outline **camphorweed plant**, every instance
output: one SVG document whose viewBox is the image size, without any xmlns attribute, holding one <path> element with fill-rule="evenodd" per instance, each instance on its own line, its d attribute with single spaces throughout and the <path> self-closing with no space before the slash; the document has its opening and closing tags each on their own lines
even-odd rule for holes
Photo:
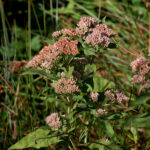
<svg viewBox="0 0 150 150">
<path fill-rule="evenodd" d="M 113 43 L 114 33 L 108 26 L 102 23 L 98 23 L 94 18 L 82 17 L 77 25 L 75 29 L 64 29 L 54 32 L 53 36 L 56 40 L 55 44 L 45 46 L 39 53 L 30 60 L 26 66 L 30 71 L 37 71 L 43 75 L 44 80 L 48 80 L 51 91 L 50 96 L 54 101 L 54 110 L 50 110 L 45 117 L 45 126 L 40 127 L 35 131 L 29 134 L 14 145 L 9 148 L 12 149 L 20 149 L 32 147 L 34 148 L 49 147 L 49 149 L 102 149 L 100 150 L 110 149 L 115 150 L 128 148 L 126 143 L 134 144 L 136 147 L 138 143 L 137 134 L 137 130 L 134 125 L 131 127 L 132 121 L 132 107 L 136 107 L 136 102 L 129 106 L 130 99 L 133 99 L 131 94 L 116 88 L 115 83 L 104 78 L 98 75 L 97 72 L 99 69 L 95 64 L 95 59 L 99 56 L 107 52 L 107 48 Z M 148 71 L 146 70 L 140 70 L 138 75 L 133 77 L 133 82 L 136 83 L 135 78 L 138 78 L 138 82 L 144 83 L 141 85 L 148 87 L 145 83 L 147 81 L 144 76 Z M 144 58 L 140 58 L 141 62 L 138 61 L 131 63 L 132 69 L 136 71 L 140 64 L 144 62 L 148 62 Z M 134 124 L 135 124 L 139 121 L 135 120 Z"/>
</svg>

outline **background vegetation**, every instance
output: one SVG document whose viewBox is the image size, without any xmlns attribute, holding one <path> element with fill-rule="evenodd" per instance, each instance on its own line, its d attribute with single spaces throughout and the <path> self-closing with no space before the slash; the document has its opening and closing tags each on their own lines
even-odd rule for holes
<svg viewBox="0 0 150 150">
<path fill-rule="evenodd" d="M 85 16 L 92 17 L 98 20 L 102 20 L 116 32 L 116 37 L 117 47 L 113 47 L 108 53 L 102 61 L 97 60 L 97 65 L 103 64 L 103 68 L 96 74 L 108 78 L 116 83 L 116 88 L 122 89 L 128 92 L 131 92 L 132 86 L 130 83 L 132 75 L 130 66 L 129 65 L 132 60 L 135 59 L 138 54 L 148 55 L 148 49 L 150 52 L 150 29 L 149 25 L 150 9 L 150 2 L 147 0 L 46 0 L 48 1 L 42 0 L 0 0 L 0 11 L 1 15 L 0 32 L 0 40 L 1 44 L 0 49 L 0 116 L 1 119 L 0 124 L 0 145 L 2 149 L 6 149 L 9 147 L 28 133 L 45 124 L 45 118 L 50 110 L 54 110 L 53 101 L 49 95 L 48 81 L 42 79 L 42 77 L 37 75 L 30 75 L 23 72 L 25 63 L 33 57 L 44 45 L 52 43 L 54 40 L 51 35 L 55 31 L 64 28 L 74 27 L 81 17 Z M 140 129 L 146 128 L 142 134 L 136 129 L 129 132 L 125 131 L 123 133 L 117 132 L 122 136 L 127 139 L 129 145 L 124 149 L 150 149 L 150 125 L 145 121 L 135 124 L 135 128 L 140 126 Z M 149 113 L 149 103 L 140 106 L 140 113 L 145 112 Z M 136 91 L 132 91 L 137 95 Z M 146 121 L 150 120 L 148 117 Z M 54 149 L 52 146 L 50 149 Z"/>
</svg>

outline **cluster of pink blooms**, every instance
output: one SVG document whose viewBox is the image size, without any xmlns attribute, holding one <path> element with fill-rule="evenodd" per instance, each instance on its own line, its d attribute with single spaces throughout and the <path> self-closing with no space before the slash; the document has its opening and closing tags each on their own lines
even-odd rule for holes
<svg viewBox="0 0 150 150">
<path fill-rule="evenodd" d="M 39 53 L 39 54 L 33 57 L 32 60 L 29 61 L 26 67 L 29 68 L 29 67 L 33 67 L 35 68 L 39 66 L 42 67 L 49 69 L 51 64 L 53 64 L 59 57 L 59 55 L 60 51 L 59 53 L 57 46 L 56 48 L 56 44 L 52 45 L 49 45 L 44 47 Z"/>
<path fill-rule="evenodd" d="M 77 87 L 76 82 L 73 78 L 73 76 L 71 76 L 71 77 L 67 79 L 63 71 L 61 74 L 61 76 L 62 78 L 58 80 L 58 81 L 55 85 L 55 92 L 61 94 L 62 93 L 66 94 L 69 93 L 67 94 L 75 92 L 79 90 L 78 85 Z"/>
<path fill-rule="evenodd" d="M 62 123 L 60 120 L 59 115 L 58 117 L 58 113 L 52 113 L 52 114 L 46 117 L 46 123 L 52 128 L 59 129 L 57 128 L 61 127 Z"/>
<path fill-rule="evenodd" d="M 105 24 L 97 24 L 96 26 L 96 19 L 89 17 L 82 17 L 77 25 L 76 29 L 63 29 L 59 31 L 54 32 L 53 35 L 55 37 L 57 37 L 63 34 L 66 35 L 71 36 L 69 37 L 75 36 L 82 37 L 84 41 L 88 44 L 92 44 L 90 45 L 95 46 L 99 44 L 103 43 L 105 47 L 109 47 L 108 46 L 110 42 L 110 38 L 109 37 L 114 34 L 113 33 L 111 29 Z M 92 26 L 93 24 L 93 28 Z"/>
<path fill-rule="evenodd" d="M 104 95 L 108 98 L 113 101 L 115 100 L 115 97 L 114 92 L 113 94 L 111 90 L 107 90 L 107 92 L 106 90 Z"/>
<path fill-rule="evenodd" d="M 146 65 L 147 67 L 147 63 L 148 63 L 145 57 L 141 56 L 137 58 L 137 59 L 132 62 L 131 62 L 130 66 L 132 67 L 132 71 L 135 72 L 136 71 L 140 71 L 142 67 L 144 69 L 143 66 L 145 66 Z M 147 69 L 146 68 L 146 70 L 147 70 Z M 145 72 L 146 71 L 144 71 L 144 72 Z"/>
<path fill-rule="evenodd" d="M 128 100 L 128 98 L 121 92 L 116 94 L 117 95 L 117 99 L 118 103 L 121 103 Z"/>
<path fill-rule="evenodd" d="M 66 35 L 70 36 L 70 37 L 74 36 L 78 36 L 80 37 L 84 35 L 86 35 L 84 34 L 90 30 L 88 29 L 92 26 L 91 25 L 96 23 L 96 19 L 95 19 L 91 17 L 82 17 L 77 25 L 76 29 L 71 29 L 73 28 L 69 29 L 66 29 L 66 28 L 55 32 L 51 35 L 54 37 L 58 37 L 63 34 Z"/>
<path fill-rule="evenodd" d="M 109 35 L 110 37 L 113 33 L 111 29 L 106 26 L 108 25 L 102 24 L 97 24 L 95 28 L 91 28 L 90 30 L 91 34 L 90 32 L 87 37 L 86 36 L 85 40 L 87 44 L 92 43 L 90 44 L 94 46 L 102 43 L 104 43 L 105 47 L 109 47 L 108 46 L 110 42 L 110 40 Z"/>
<path fill-rule="evenodd" d="M 70 40 L 70 38 L 68 37 L 63 37 L 57 41 L 56 44 L 59 51 L 60 52 L 65 53 L 63 54 L 70 55 L 71 54 L 75 56 L 75 55 L 79 54 L 78 47 L 77 48 L 78 41 L 76 40 Z"/>
<path fill-rule="evenodd" d="M 34 68 L 38 67 L 38 66 L 43 68 L 50 69 L 55 61 L 57 61 L 59 57 L 59 55 L 63 53 L 67 55 L 71 55 L 71 54 L 75 56 L 75 55 L 79 54 L 78 47 L 77 48 L 78 41 L 76 40 L 70 40 L 70 38 L 68 37 L 62 37 L 62 38 L 58 40 L 55 44 L 46 46 L 39 52 L 39 54 L 33 57 L 32 60 L 29 61 L 26 67 L 28 68 L 30 67 L 34 67 Z"/>
<path fill-rule="evenodd" d="M 137 74 L 132 77 L 132 82 L 133 84 L 140 83 L 141 89 L 146 88 L 150 88 L 149 80 L 146 79 L 146 75 L 149 73 L 150 69 L 150 64 L 144 56 L 141 56 L 139 57 L 135 60 L 132 62 L 131 62 L 130 66 L 132 67 L 132 71 L 135 72 L 137 72 Z"/>
<path fill-rule="evenodd" d="M 63 34 L 66 35 L 68 35 L 72 37 L 73 36 L 77 35 L 76 32 L 76 30 L 71 28 L 72 29 L 65 29 L 67 28 L 63 29 L 59 31 L 53 32 L 52 36 L 54 37 L 58 37 Z"/>
<path fill-rule="evenodd" d="M 95 103 L 98 99 L 99 94 L 96 92 L 92 92 L 91 91 L 90 96 Z"/>
<path fill-rule="evenodd" d="M 107 111 L 104 109 L 99 108 L 96 113 L 97 118 L 98 117 L 102 115 L 107 114 Z"/>
<path fill-rule="evenodd" d="M 143 83 L 145 80 L 145 76 L 137 74 L 133 76 L 132 79 L 132 83 L 134 84 L 139 83 Z"/>
<path fill-rule="evenodd" d="M 77 25 L 76 32 L 76 33 L 78 36 L 82 36 L 86 34 L 84 33 L 87 33 L 89 30 L 91 26 L 92 25 L 96 23 L 96 19 L 89 17 L 82 17 Z"/>
<path fill-rule="evenodd" d="M 116 93 L 116 98 L 118 103 L 121 103 L 128 100 L 128 99 L 121 91 L 120 93 Z M 114 101 L 115 100 L 115 96 L 113 92 L 111 90 L 108 90 L 105 92 L 105 96 L 111 100 Z"/>
<path fill-rule="evenodd" d="M 77 25 L 76 29 L 63 29 L 59 31 L 57 31 L 52 34 L 55 37 L 57 37 L 63 34 L 63 35 L 67 35 L 67 37 L 63 37 L 58 40 L 57 42 L 52 45 L 45 46 L 40 52 L 39 54 L 34 57 L 33 58 L 33 59 L 29 61 L 26 67 L 33 67 L 35 68 L 39 66 L 39 67 L 43 67 L 47 69 L 50 69 L 55 61 L 57 61 L 60 55 L 60 54 L 65 53 L 63 54 L 69 55 L 71 54 L 75 56 L 75 55 L 79 54 L 79 51 L 77 46 L 78 44 L 78 40 L 71 40 L 72 35 L 73 36 L 82 37 L 85 42 L 94 46 L 103 43 L 105 47 L 109 47 L 108 46 L 110 42 L 110 38 L 109 37 L 114 34 L 113 33 L 112 31 L 107 25 L 103 24 L 96 24 L 96 19 L 89 17 L 82 17 Z"/>
</svg>

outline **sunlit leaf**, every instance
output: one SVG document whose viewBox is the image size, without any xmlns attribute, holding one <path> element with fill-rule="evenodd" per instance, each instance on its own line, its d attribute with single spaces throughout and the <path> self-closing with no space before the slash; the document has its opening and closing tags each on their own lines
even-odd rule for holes
<svg viewBox="0 0 150 150">
<path fill-rule="evenodd" d="M 30 147 L 39 149 L 39 148 L 43 147 L 47 147 L 51 145 L 51 144 L 55 144 L 61 141 L 60 138 L 56 137 L 49 138 L 51 137 L 49 136 L 50 130 L 38 129 L 37 130 L 31 133 L 24 137 L 19 141 L 8 149 L 11 149 L 9 150 L 14 149 L 21 149 L 30 148 Z"/>
</svg>

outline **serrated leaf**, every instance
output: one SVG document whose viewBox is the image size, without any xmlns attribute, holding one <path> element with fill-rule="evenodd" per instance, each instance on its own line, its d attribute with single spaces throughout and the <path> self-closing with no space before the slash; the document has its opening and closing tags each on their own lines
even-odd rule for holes
<svg viewBox="0 0 150 150">
<path fill-rule="evenodd" d="M 60 138 L 56 137 L 49 138 L 51 137 L 49 136 L 50 130 L 44 129 L 37 129 L 37 130 L 31 133 L 24 137 L 19 141 L 15 144 L 10 147 L 9 150 L 16 149 L 21 149 L 30 148 L 30 147 L 39 149 L 39 148 L 43 147 L 47 147 L 51 145 L 51 144 L 55 144 L 61 141 Z"/>
</svg>

